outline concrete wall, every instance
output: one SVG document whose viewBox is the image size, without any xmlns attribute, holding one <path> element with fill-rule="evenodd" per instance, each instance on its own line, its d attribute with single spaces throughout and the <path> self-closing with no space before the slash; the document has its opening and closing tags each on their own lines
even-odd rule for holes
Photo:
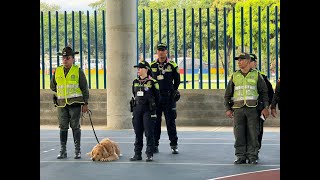
<svg viewBox="0 0 320 180">
<path fill-rule="evenodd" d="M 177 112 L 178 116 L 176 122 L 177 126 L 232 126 L 232 120 L 226 117 L 223 103 L 224 99 L 224 89 L 216 90 L 179 90 L 181 94 L 181 98 L 177 103 Z M 93 125 L 107 125 L 107 91 L 103 89 L 92 89 L 90 91 L 89 108 L 92 112 L 92 119 Z M 58 124 L 56 108 L 54 106 L 52 100 L 52 91 L 48 89 L 40 89 L 40 125 L 56 125 Z M 265 121 L 265 126 L 274 127 L 280 127 L 280 111 L 278 110 L 277 118 L 273 118 L 270 113 L 269 118 Z M 86 118 L 82 120 L 82 125 L 90 125 L 90 120 L 88 119 L 88 115 L 85 115 Z M 129 112 L 129 103 L 127 109 Z M 165 122 L 163 119 L 163 126 Z"/>
</svg>

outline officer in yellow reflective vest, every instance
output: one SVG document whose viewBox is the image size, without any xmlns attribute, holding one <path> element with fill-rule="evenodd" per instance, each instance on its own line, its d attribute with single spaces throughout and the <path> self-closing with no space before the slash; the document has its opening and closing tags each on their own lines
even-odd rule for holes
<svg viewBox="0 0 320 180">
<path fill-rule="evenodd" d="M 250 68 L 250 55 L 246 53 L 242 53 L 237 57 L 235 57 L 235 60 L 238 60 L 238 64 L 240 69 L 233 73 L 228 83 L 225 93 L 225 102 L 226 114 L 229 118 L 233 118 L 234 134 L 235 138 L 235 142 L 234 146 L 235 150 L 235 155 L 237 158 L 234 162 L 234 164 L 243 164 L 247 163 L 247 158 L 249 164 L 258 164 L 257 158 L 259 147 L 258 134 L 259 136 L 259 116 L 261 115 L 267 118 L 269 115 L 268 106 L 269 108 L 268 95 L 268 90 L 265 82 L 263 78 L 257 70 Z M 264 103 L 265 107 L 259 115 L 256 108 L 258 102 L 258 97 L 261 96 Z"/>
<path fill-rule="evenodd" d="M 67 153 L 66 146 L 68 134 L 69 124 L 72 130 L 75 149 L 75 154 L 74 158 L 77 159 L 81 158 L 81 154 L 80 145 L 81 135 L 80 120 L 81 112 L 88 112 L 88 106 L 89 92 L 87 80 L 83 70 L 74 64 L 74 55 L 80 52 L 74 52 L 71 47 L 66 46 L 61 53 L 57 54 L 63 57 L 62 63 L 63 65 L 57 67 L 51 80 L 50 85 L 51 90 L 55 92 L 55 105 L 57 108 L 59 122 L 60 134 L 60 144 L 61 146 L 60 153 L 56 159 L 60 159 L 67 158 Z"/>
</svg>

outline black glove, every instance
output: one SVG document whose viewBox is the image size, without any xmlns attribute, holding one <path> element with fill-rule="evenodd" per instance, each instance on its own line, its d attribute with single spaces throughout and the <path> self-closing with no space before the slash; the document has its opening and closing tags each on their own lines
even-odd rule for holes
<svg viewBox="0 0 320 180">
<path fill-rule="evenodd" d="M 130 112 L 133 112 L 134 102 L 134 98 L 132 96 L 132 99 L 130 101 Z"/>
<path fill-rule="evenodd" d="M 178 90 L 174 90 L 173 93 L 173 98 L 176 102 L 177 101 L 180 99 L 180 95 L 181 96 L 179 91 Z"/>
<path fill-rule="evenodd" d="M 54 93 L 53 96 L 53 104 L 56 106 L 58 106 L 57 99 L 57 97 Z"/>
<path fill-rule="evenodd" d="M 156 104 L 154 98 L 150 98 L 149 101 L 149 110 L 152 112 L 156 111 Z"/>
</svg>

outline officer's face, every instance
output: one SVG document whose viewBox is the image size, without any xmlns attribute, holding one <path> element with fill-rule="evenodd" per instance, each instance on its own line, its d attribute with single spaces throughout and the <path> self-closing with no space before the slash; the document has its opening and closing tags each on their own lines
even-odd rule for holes
<svg viewBox="0 0 320 180">
<path fill-rule="evenodd" d="M 63 56 L 63 61 L 62 62 L 64 66 L 64 67 L 69 68 L 72 66 L 74 60 L 73 56 Z"/>
<path fill-rule="evenodd" d="M 238 61 L 238 65 L 240 69 L 242 69 L 248 66 L 250 66 L 250 60 L 246 59 L 239 59 Z"/>
<path fill-rule="evenodd" d="M 145 68 L 138 68 L 138 76 L 146 76 L 147 74 L 147 69 Z"/>
<path fill-rule="evenodd" d="M 162 49 L 158 49 L 157 52 L 158 58 L 161 59 L 166 59 L 167 55 L 167 50 Z"/>
</svg>

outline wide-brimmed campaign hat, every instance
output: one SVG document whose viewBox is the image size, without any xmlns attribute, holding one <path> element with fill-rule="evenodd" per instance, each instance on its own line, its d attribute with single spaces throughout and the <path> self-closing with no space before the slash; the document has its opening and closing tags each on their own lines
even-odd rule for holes
<svg viewBox="0 0 320 180">
<path fill-rule="evenodd" d="M 75 54 L 79 54 L 79 52 L 77 51 L 73 51 L 71 47 L 67 46 L 61 51 L 63 52 L 58 52 L 57 55 L 62 56 L 74 56 Z"/>
</svg>

